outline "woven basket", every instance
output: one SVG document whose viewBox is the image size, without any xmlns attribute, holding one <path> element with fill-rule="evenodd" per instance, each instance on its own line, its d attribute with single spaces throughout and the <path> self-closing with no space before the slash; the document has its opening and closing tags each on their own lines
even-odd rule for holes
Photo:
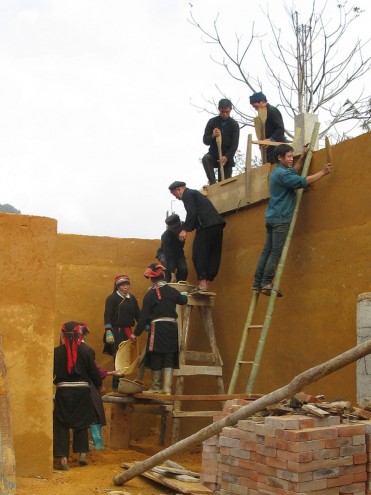
<svg viewBox="0 0 371 495">
<path fill-rule="evenodd" d="M 196 286 L 192 285 L 185 281 L 180 281 L 176 283 L 168 283 L 168 285 L 174 288 L 180 292 L 188 292 L 193 288 Z"/>
<path fill-rule="evenodd" d="M 138 341 L 134 342 L 130 339 L 126 340 L 128 341 L 123 341 L 119 346 L 115 358 L 115 369 L 124 375 L 129 375 L 135 372 L 140 359 Z"/>
<path fill-rule="evenodd" d="M 143 392 L 144 390 L 148 390 L 148 387 L 144 386 L 144 384 L 136 382 L 123 378 L 122 377 L 119 381 L 118 390 L 119 393 L 128 394 L 128 395 Z"/>
</svg>

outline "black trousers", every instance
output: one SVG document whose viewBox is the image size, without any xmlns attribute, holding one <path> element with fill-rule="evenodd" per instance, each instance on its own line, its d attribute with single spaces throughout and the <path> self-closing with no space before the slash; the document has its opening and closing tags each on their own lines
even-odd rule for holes
<svg viewBox="0 0 371 495">
<path fill-rule="evenodd" d="M 53 457 L 69 457 L 70 435 L 70 428 L 63 425 L 55 418 L 53 420 Z M 72 445 L 73 453 L 85 453 L 89 452 L 88 428 L 83 428 L 79 429 L 73 429 L 73 440 Z"/>
<path fill-rule="evenodd" d="M 213 156 L 209 153 L 203 156 L 202 161 L 205 172 L 209 182 L 209 184 L 216 184 L 215 173 L 214 169 L 218 168 L 218 182 L 221 181 L 220 172 L 220 168 L 218 160 Z M 228 161 L 227 164 L 223 167 L 224 171 L 224 178 L 226 179 L 232 177 L 232 164 L 231 166 Z"/>
<path fill-rule="evenodd" d="M 211 281 L 215 278 L 218 273 L 221 259 L 222 247 L 223 231 L 224 225 L 219 224 L 203 229 L 197 229 L 192 250 L 192 259 L 197 274 L 198 280 L 205 279 Z"/>
</svg>

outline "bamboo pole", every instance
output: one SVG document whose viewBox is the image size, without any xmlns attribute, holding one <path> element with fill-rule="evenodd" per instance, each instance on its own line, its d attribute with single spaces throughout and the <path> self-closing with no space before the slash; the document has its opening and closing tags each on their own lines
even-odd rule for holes
<svg viewBox="0 0 371 495">
<path fill-rule="evenodd" d="M 12 495 L 16 493 L 15 460 L 13 445 L 11 422 L 10 408 L 6 382 L 6 368 L 3 351 L 2 338 L 0 333 L 0 426 L 1 424 L 0 433 L 0 495 Z"/>
<path fill-rule="evenodd" d="M 277 291 L 279 287 L 292 237 L 293 232 L 297 219 L 300 205 L 303 193 L 303 188 L 296 191 L 296 202 L 287 237 L 283 249 L 278 265 L 274 280 L 273 287 L 269 301 L 262 329 L 256 351 L 251 371 L 246 389 L 246 393 L 252 393 L 252 391 L 260 365 L 263 352 L 273 313 L 277 295 Z M 313 151 L 319 132 L 320 123 L 316 122 L 312 134 L 308 152 L 306 156 L 301 176 L 307 176 L 313 153 Z"/>
<path fill-rule="evenodd" d="M 240 343 L 236 360 L 231 379 L 228 390 L 228 394 L 234 393 L 239 375 L 241 367 L 241 362 L 245 353 L 251 325 L 255 311 L 259 295 L 257 291 L 253 291 L 253 293 L 246 321 L 244 326 Z"/>
<path fill-rule="evenodd" d="M 196 433 L 174 444 L 142 462 L 136 464 L 126 471 L 118 474 L 113 478 L 113 483 L 118 486 L 122 485 L 131 479 L 141 474 L 175 455 L 185 451 L 194 445 L 199 443 L 221 432 L 224 427 L 235 425 L 238 421 L 242 420 L 264 409 L 269 406 L 294 395 L 302 390 L 309 385 L 330 374 L 358 360 L 371 353 L 371 339 L 363 343 L 350 349 L 341 354 L 298 375 L 287 385 L 268 394 L 243 407 L 237 411 L 210 425 L 202 429 Z"/>
</svg>

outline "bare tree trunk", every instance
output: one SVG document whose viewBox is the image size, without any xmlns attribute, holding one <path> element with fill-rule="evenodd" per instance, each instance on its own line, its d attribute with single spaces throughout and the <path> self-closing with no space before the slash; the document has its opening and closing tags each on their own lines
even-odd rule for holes
<svg viewBox="0 0 371 495">
<path fill-rule="evenodd" d="M 1 333 L 0 336 L 0 426 L 1 424 L 0 433 L 0 495 L 12 495 L 16 493 L 15 464 L 15 459 L 13 447 L 11 421 L 9 402 L 7 391 L 6 376 L 6 368 L 4 358 Z"/>
<path fill-rule="evenodd" d="M 294 395 L 310 384 L 317 381 L 322 378 L 371 353 L 371 339 L 364 343 L 353 348 L 331 359 L 304 372 L 297 376 L 288 384 L 256 400 L 252 403 L 244 407 L 194 434 L 165 449 L 142 462 L 137 464 L 126 471 L 116 475 L 113 479 L 114 485 L 121 485 L 173 456 L 187 450 L 194 445 L 199 443 L 217 434 L 225 427 L 235 425 L 238 421 L 246 418 L 264 409 L 268 406 Z"/>
</svg>

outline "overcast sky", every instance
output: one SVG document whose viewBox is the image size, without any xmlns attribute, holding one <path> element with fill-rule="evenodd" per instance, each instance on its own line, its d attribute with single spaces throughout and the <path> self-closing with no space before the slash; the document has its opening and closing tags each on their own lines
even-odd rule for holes
<svg viewBox="0 0 371 495">
<path fill-rule="evenodd" d="M 253 114 L 248 102 L 249 90 L 238 86 L 209 57 L 211 46 L 203 43 L 201 33 L 188 22 L 190 3 L 182 0 L 11 0 L 0 0 L 0 203 L 10 203 L 24 214 L 52 217 L 58 220 L 58 232 L 63 233 L 118 237 L 159 238 L 164 229 L 166 212 L 172 210 L 184 217 L 182 205 L 169 194 L 168 185 L 175 180 L 185 180 L 190 188 L 200 188 L 206 181 L 200 159 L 207 149 L 202 142 L 204 128 L 210 115 L 200 112 L 192 105 L 204 105 L 204 98 L 219 100 L 218 85 L 233 99 Z M 191 0 L 195 16 L 208 29 L 218 12 L 220 25 L 231 37 L 249 28 L 254 19 L 261 34 L 268 30 L 259 6 L 267 4 L 264 0 Z M 365 10 L 357 32 L 367 38 L 371 19 L 367 0 L 354 2 Z M 289 22 L 281 0 L 270 1 L 270 11 L 282 26 Z M 310 0 L 298 0 L 295 4 L 303 15 Z M 251 59 L 251 67 L 263 65 L 258 53 Z M 241 151 L 246 149 L 246 132 L 239 143 Z M 336 0 L 328 0 L 336 12 Z"/>
</svg>

